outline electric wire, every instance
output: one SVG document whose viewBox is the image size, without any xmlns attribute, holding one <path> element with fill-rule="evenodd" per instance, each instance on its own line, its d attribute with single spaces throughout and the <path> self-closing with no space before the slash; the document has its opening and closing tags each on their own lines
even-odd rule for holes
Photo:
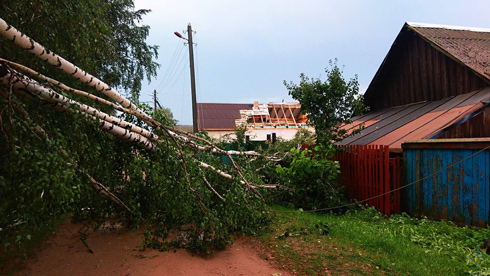
<svg viewBox="0 0 490 276">
<path fill-rule="evenodd" d="M 184 68 L 185 70 L 187 66 L 188 68 L 189 61 L 189 59 L 187 62 L 182 68 L 178 76 L 175 80 L 173 84 L 166 90 L 169 91 L 175 86 L 175 85 L 182 75 L 184 71 Z"/>
<path fill-rule="evenodd" d="M 177 66 L 173 68 L 171 74 L 170 72 L 169 76 L 163 84 L 161 88 L 161 90 L 163 90 L 167 88 L 169 84 L 173 81 L 175 76 L 178 72 L 182 71 L 182 68 L 185 68 L 185 64 L 184 61 L 186 56 L 185 55 L 185 54 L 181 56 Z M 187 59 L 188 61 L 188 58 Z"/>
<path fill-rule="evenodd" d="M 195 58 L 196 56 L 196 63 L 195 61 L 196 69 L 196 76 L 197 88 L 197 92 L 196 94 L 198 102 L 202 103 L 201 90 L 200 84 L 199 65 L 199 47 L 197 47 L 197 43 L 195 48 L 196 50 Z M 197 115 L 198 127 L 199 127 L 200 123 L 202 117 L 203 119 L 203 110 L 197 106 L 196 109 L 197 107 L 198 117 Z"/>
<path fill-rule="evenodd" d="M 166 79 L 168 78 L 169 74 L 174 67 L 175 67 L 175 63 L 177 59 L 178 56 L 179 58 L 181 53 L 184 46 L 182 42 L 181 44 L 180 40 L 174 51 L 173 55 L 169 64 L 164 74 L 162 79 L 155 89 L 158 90 Z"/>
</svg>

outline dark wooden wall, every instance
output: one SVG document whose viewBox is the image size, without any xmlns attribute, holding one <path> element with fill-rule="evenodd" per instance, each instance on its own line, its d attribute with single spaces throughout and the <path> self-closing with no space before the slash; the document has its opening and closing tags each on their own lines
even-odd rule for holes
<svg viewBox="0 0 490 276">
<path fill-rule="evenodd" d="M 439 137 L 437 137 L 438 139 L 455 138 L 477 138 L 490 137 L 490 110 L 486 109 L 485 111 L 474 117 L 462 124 L 453 128 L 445 133 Z"/>
<path fill-rule="evenodd" d="M 371 107 L 371 111 L 377 110 L 388 107 L 402 105 L 424 101 L 437 100 L 457 95 L 467 93 L 490 85 L 486 82 L 468 68 L 455 61 L 434 48 L 427 42 L 412 31 L 407 31 L 393 46 L 388 57 L 370 87 L 365 96 L 365 103 Z"/>
</svg>

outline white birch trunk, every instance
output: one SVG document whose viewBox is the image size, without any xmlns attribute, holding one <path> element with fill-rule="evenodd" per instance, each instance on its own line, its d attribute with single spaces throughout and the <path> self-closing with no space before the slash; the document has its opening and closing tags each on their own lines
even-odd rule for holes
<svg viewBox="0 0 490 276">
<path fill-rule="evenodd" d="M 33 40 L 26 35 L 22 33 L 12 26 L 7 24 L 1 17 L 0 19 L 0 35 L 11 41 L 15 44 L 44 61 L 52 65 L 57 67 L 78 80 L 85 83 L 111 98 L 122 106 L 136 111 L 143 117 L 149 119 L 150 117 L 142 111 L 136 107 L 133 103 L 107 84 L 66 60 Z"/>
<path fill-rule="evenodd" d="M 37 82 L 25 76 L 15 72 L 0 77 L 0 81 L 3 85 L 8 86 L 10 81 L 15 90 L 26 90 L 41 97 L 46 100 L 53 103 L 65 104 L 77 106 L 82 111 L 103 120 L 127 130 L 141 135 L 153 141 L 158 141 L 158 136 L 142 128 L 110 115 L 84 104 L 81 104 L 54 91 L 41 85 Z M 1 64 L 0 67 L 4 67 Z M 8 70 L 12 71 L 12 69 Z"/>
<path fill-rule="evenodd" d="M 121 127 L 118 122 L 112 119 L 123 121 L 118 118 L 113 117 L 90 107 L 80 104 L 53 91 L 40 85 L 36 82 L 32 80 L 21 79 L 21 78 L 15 75 L 11 76 L 10 72 L 0 77 L 0 83 L 6 87 L 11 86 L 14 91 L 20 91 L 24 92 L 28 91 L 33 94 L 39 95 L 44 99 L 55 104 L 55 108 L 64 111 L 68 110 L 67 104 L 78 105 L 81 111 L 88 115 L 97 119 L 100 124 L 99 127 L 104 131 L 120 138 L 138 143 L 144 148 L 150 150 L 155 149 L 155 145 L 148 138 L 143 136 L 128 129 Z M 0 68 L 7 69 L 0 65 Z"/>
</svg>

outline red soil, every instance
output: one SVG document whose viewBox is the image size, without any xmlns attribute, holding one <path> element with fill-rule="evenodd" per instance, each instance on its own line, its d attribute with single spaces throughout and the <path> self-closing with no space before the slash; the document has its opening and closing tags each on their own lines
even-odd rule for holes
<svg viewBox="0 0 490 276">
<path fill-rule="evenodd" d="M 95 231 L 90 233 L 86 241 L 94 253 L 89 253 L 88 250 L 80 240 L 80 236 L 77 232 L 83 225 L 68 222 L 61 225 L 55 237 L 51 238 L 34 259 L 26 261 L 24 269 L 15 273 L 15 275 L 145 275 L 277 275 L 287 276 L 292 274 L 276 269 L 266 261 L 260 258 L 249 242 L 250 238 L 242 237 L 235 241 L 234 245 L 223 250 L 215 252 L 210 256 L 204 257 L 193 254 L 181 249 L 168 252 L 160 252 L 155 250 L 143 249 L 141 243 L 142 239 L 141 232 L 132 232 L 127 229 L 121 229 L 114 232 Z"/>
</svg>

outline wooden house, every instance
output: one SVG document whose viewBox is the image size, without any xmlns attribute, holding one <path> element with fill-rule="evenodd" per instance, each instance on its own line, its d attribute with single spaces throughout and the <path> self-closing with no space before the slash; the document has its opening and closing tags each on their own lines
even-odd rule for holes
<svg viewBox="0 0 490 276">
<path fill-rule="evenodd" d="M 350 130 L 363 124 L 364 128 L 360 133 L 341 142 L 340 145 L 389 145 L 392 152 L 402 152 L 401 144 L 406 141 L 421 139 L 490 137 L 490 113 L 487 109 L 490 98 L 490 29 L 415 23 L 405 23 L 364 95 L 366 105 L 370 107 L 370 113 L 354 118 L 354 123 L 343 127 Z"/>
<path fill-rule="evenodd" d="M 490 222 L 490 92 L 490 29 L 415 23 L 405 23 L 364 95 L 365 104 L 371 108 L 369 113 L 353 118 L 353 123 L 342 127 L 349 131 L 362 126 L 361 132 L 337 143 L 346 149 L 337 155 L 342 171 L 342 181 L 348 190 L 350 197 L 374 206 L 387 215 L 394 212 L 405 211 L 412 215 L 422 215 L 437 219 L 453 220 L 457 223 L 484 226 Z"/>
</svg>

